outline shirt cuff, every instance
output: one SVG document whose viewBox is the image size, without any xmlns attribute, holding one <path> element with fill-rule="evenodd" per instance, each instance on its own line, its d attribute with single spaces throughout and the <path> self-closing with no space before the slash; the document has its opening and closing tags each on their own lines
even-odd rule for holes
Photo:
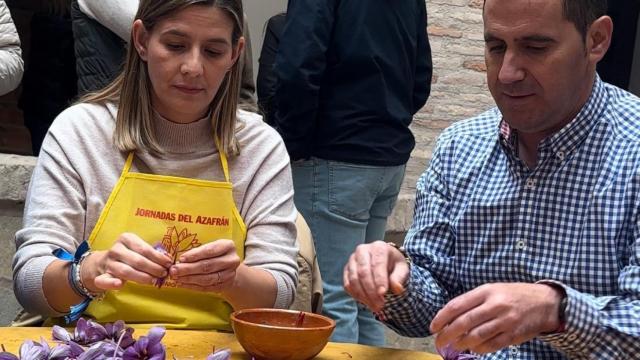
<svg viewBox="0 0 640 360">
<path fill-rule="evenodd" d="M 411 306 L 408 306 L 409 296 L 413 291 L 412 271 L 411 271 L 407 280 L 404 286 L 404 291 L 400 294 L 396 295 L 389 291 L 385 296 L 385 304 L 382 310 L 374 314 L 377 320 L 387 323 L 402 322 L 406 315 L 410 313 Z M 412 270 L 414 266 L 412 266 L 410 270 Z"/>
<path fill-rule="evenodd" d="M 537 338 L 553 346 L 559 350 L 569 355 L 576 355 L 588 352 L 588 346 L 593 343 L 595 337 L 598 332 L 598 322 L 599 314 L 597 309 L 579 292 L 559 282 L 550 280 L 545 280 L 538 283 L 555 285 L 564 289 L 567 297 L 567 305 L 564 316 L 565 320 L 565 331 L 560 333 L 554 333 L 542 335 Z"/>
</svg>

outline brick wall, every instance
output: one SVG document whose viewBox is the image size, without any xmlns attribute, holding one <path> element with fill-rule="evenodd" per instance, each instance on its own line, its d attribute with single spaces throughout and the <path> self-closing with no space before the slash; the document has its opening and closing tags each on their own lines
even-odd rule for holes
<svg viewBox="0 0 640 360">
<path fill-rule="evenodd" d="M 431 95 L 426 105 L 415 118 L 412 127 L 416 140 L 416 148 L 412 154 L 403 188 L 403 195 L 414 196 L 416 180 L 424 170 L 430 158 L 435 140 L 441 131 L 455 121 L 469 117 L 493 106 L 493 101 L 486 86 L 482 16 L 482 0 L 427 0 L 428 24 L 428 32 L 433 55 L 434 73 Z"/>
</svg>

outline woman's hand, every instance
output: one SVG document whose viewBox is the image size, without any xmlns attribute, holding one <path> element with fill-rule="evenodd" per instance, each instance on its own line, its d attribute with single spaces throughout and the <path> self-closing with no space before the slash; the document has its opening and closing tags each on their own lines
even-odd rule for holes
<svg viewBox="0 0 640 360">
<path fill-rule="evenodd" d="M 170 272 L 171 279 L 176 280 L 178 287 L 188 288 L 194 290 L 220 293 L 234 286 L 238 268 L 241 264 L 241 260 L 236 251 L 234 242 L 230 240 L 221 239 L 190 250 L 179 256 L 178 260 L 179 262 L 171 267 Z"/>
<path fill-rule="evenodd" d="M 135 234 L 129 233 L 122 233 L 111 248 L 105 251 L 96 251 L 85 259 L 81 267 L 81 274 L 83 283 L 90 291 L 101 292 L 108 290 L 116 290 L 122 288 L 127 280 L 142 284 L 155 284 L 158 278 L 166 277 L 173 261 L 169 256 L 158 251 Z"/>
</svg>

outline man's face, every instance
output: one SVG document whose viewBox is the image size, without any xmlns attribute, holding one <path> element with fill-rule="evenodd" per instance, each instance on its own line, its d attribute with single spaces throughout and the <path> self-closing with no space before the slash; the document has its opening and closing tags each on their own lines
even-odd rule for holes
<svg viewBox="0 0 640 360">
<path fill-rule="evenodd" d="M 484 13 L 485 47 L 485 56 L 489 89 L 503 115 L 505 121 L 513 128 L 524 133 L 550 133 L 558 130 L 573 119 L 589 96 L 593 81 L 595 64 L 590 63 L 583 38 L 574 25 L 563 17 L 562 0 L 486 0 Z"/>
</svg>

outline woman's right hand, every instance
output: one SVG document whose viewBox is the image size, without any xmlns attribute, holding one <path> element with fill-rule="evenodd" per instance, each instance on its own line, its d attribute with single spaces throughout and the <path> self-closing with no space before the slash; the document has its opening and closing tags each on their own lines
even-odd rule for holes
<svg viewBox="0 0 640 360">
<path fill-rule="evenodd" d="M 131 233 L 122 233 L 109 250 L 94 252 L 85 259 L 81 267 L 82 282 L 90 291 L 101 292 L 108 290 L 117 290 L 122 288 L 127 280 L 142 284 L 155 284 L 158 278 L 166 277 L 169 269 L 173 263 L 172 259 L 167 255 L 154 249 L 153 247 L 136 235 Z"/>
</svg>

